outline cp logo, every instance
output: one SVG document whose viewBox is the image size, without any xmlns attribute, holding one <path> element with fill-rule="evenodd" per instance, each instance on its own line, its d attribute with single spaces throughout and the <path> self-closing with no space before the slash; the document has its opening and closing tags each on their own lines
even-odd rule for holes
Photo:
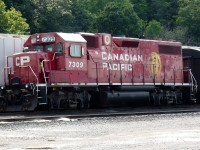
<svg viewBox="0 0 200 150">
<path fill-rule="evenodd" d="M 149 72 L 150 72 L 152 76 L 157 77 L 160 75 L 161 71 L 161 61 L 160 57 L 156 52 L 152 52 L 149 56 L 148 58 Z"/>
<path fill-rule="evenodd" d="M 30 61 L 30 57 L 28 56 L 22 56 L 20 57 L 16 57 L 16 66 L 22 66 L 26 63 L 29 63 Z"/>
</svg>

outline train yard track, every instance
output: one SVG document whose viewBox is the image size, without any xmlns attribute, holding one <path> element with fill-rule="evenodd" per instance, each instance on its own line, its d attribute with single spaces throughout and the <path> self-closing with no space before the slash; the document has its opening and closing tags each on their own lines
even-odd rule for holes
<svg viewBox="0 0 200 150">
<path fill-rule="evenodd" d="M 51 120 L 61 118 L 78 119 L 83 118 L 102 117 L 109 117 L 122 116 L 141 115 L 165 114 L 184 113 L 189 113 L 200 112 L 200 105 L 183 105 L 179 106 L 174 106 L 150 107 L 145 106 L 147 107 L 125 108 L 116 108 L 96 109 L 80 110 L 56 111 L 52 111 L 48 112 L 46 111 L 26 112 L 5 113 L 0 113 L 0 122 L 7 121 L 24 121 L 38 119 L 46 119 Z"/>
</svg>

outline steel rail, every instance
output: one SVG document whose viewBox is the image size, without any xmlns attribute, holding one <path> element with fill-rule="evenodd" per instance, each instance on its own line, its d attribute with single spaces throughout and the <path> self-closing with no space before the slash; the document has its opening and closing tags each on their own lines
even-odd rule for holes
<svg viewBox="0 0 200 150">
<path fill-rule="evenodd" d="M 164 114 L 169 114 L 188 113 L 200 113 L 200 105 L 193 105 L 187 106 L 185 105 L 181 107 L 172 107 L 174 108 L 168 107 L 164 107 L 160 108 L 156 107 L 152 107 L 134 108 L 123 108 L 103 109 L 94 109 L 70 111 L 56 111 L 50 112 L 42 111 L 36 112 L 10 113 L 4 113 L 0 114 L 0 123 L 4 121 L 10 122 L 17 121 L 26 121 L 39 119 L 43 119 L 52 120 L 61 118 L 78 119 L 84 118 L 103 117 L 108 117 L 127 116 L 136 116 L 145 115 Z"/>
</svg>

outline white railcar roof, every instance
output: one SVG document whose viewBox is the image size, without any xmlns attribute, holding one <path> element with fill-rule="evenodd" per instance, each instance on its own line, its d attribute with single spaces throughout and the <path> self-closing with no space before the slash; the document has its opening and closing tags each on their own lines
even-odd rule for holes
<svg viewBox="0 0 200 150">
<path fill-rule="evenodd" d="M 56 33 L 64 40 L 70 42 L 87 42 L 80 34 L 70 33 Z"/>
<path fill-rule="evenodd" d="M 193 50 L 200 51 L 200 47 L 194 46 L 182 46 L 182 49 L 188 49 Z"/>
</svg>

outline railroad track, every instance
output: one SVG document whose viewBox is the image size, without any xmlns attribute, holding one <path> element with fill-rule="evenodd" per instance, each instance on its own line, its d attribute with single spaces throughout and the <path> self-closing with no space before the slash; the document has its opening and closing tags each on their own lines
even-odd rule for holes
<svg viewBox="0 0 200 150">
<path fill-rule="evenodd" d="M 79 110 L 51 111 L 50 112 L 44 111 L 29 112 L 1 113 L 0 116 L 0 122 L 5 121 L 22 121 L 38 119 L 47 119 L 51 120 L 59 118 L 64 118 L 75 119 L 82 118 L 101 117 L 107 117 L 122 116 L 141 115 L 163 114 L 185 113 L 200 112 L 200 105 L 180 105 L 178 106 L 174 106 L 150 107 L 124 108 L 111 108 L 97 109 Z"/>
</svg>

